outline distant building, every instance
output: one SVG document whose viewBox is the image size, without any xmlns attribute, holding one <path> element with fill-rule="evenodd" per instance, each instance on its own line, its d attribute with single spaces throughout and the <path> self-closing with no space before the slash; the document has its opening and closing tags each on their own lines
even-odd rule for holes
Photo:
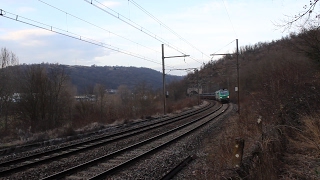
<svg viewBox="0 0 320 180">
<path fill-rule="evenodd" d="M 90 102 L 96 101 L 96 99 L 95 95 L 85 95 L 81 96 L 75 96 L 73 97 L 77 100 L 75 101 L 92 101 Z"/>
<path fill-rule="evenodd" d="M 13 93 L 12 95 L 8 96 L 6 96 L 0 97 L 0 100 L 6 101 L 19 102 L 20 102 L 22 97 L 21 98 L 21 93 Z"/>
<path fill-rule="evenodd" d="M 202 94 L 202 88 L 198 88 L 192 87 L 193 88 L 188 88 L 187 90 L 187 94 L 190 95 L 198 94 Z"/>
<path fill-rule="evenodd" d="M 107 94 L 116 94 L 117 92 L 117 90 L 115 89 L 107 89 L 105 90 Z"/>
</svg>

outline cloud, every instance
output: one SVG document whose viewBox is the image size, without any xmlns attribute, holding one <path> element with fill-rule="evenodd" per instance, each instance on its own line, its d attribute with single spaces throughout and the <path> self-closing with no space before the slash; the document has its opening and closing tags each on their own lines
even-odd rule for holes
<svg viewBox="0 0 320 180">
<path fill-rule="evenodd" d="M 9 32 L 5 32 L 4 34 L 0 35 L 0 42 L 2 41 L 14 43 L 24 48 L 27 47 L 31 47 L 46 46 L 47 42 L 42 39 L 45 37 L 54 35 L 53 34 L 53 33 L 39 29 L 28 29 L 24 30 L 21 30 Z"/>
<path fill-rule="evenodd" d="M 3 40 L 21 41 L 32 38 L 39 37 L 48 36 L 53 35 L 53 33 L 48 31 L 46 31 L 39 29 L 27 29 L 25 30 L 20 30 L 6 33 L 0 36 L 0 39 Z"/>
<path fill-rule="evenodd" d="M 94 62 L 94 58 L 98 56 L 108 56 L 110 53 L 110 51 L 104 48 L 87 43 L 61 35 L 39 29 L 29 29 L 25 30 L 21 30 L 9 32 L 1 33 L 0 36 L 0 41 L 1 47 L 5 47 L 9 49 L 19 57 L 20 63 L 38 63 L 45 62 L 54 63 L 69 64 L 73 65 L 77 62 L 86 62 L 85 66 L 86 65 L 90 65 Z"/>
</svg>

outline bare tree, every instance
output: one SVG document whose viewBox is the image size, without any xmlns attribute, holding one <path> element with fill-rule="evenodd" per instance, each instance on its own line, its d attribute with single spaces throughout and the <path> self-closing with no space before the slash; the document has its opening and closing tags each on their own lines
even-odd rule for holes
<svg viewBox="0 0 320 180">
<path fill-rule="evenodd" d="M 315 21 L 318 25 L 319 22 L 318 23 L 317 19 L 319 20 L 320 18 L 320 14 L 315 12 L 317 11 L 316 10 L 317 4 L 319 0 L 310 0 L 305 2 L 307 3 L 302 7 L 303 9 L 302 11 L 293 16 L 288 16 L 288 19 L 290 20 L 283 21 L 285 22 L 276 26 L 278 26 L 282 28 L 284 28 L 284 30 L 286 30 L 290 29 L 293 25 L 298 23 L 300 22 L 300 24 L 298 24 L 298 26 L 303 27 L 307 24 L 311 22 L 314 23 Z"/>
<path fill-rule="evenodd" d="M 23 72 L 21 78 L 21 90 L 23 94 L 21 102 L 21 111 L 25 120 L 28 120 L 28 124 L 32 127 L 32 131 L 41 131 L 54 128 L 56 127 L 60 127 L 65 124 L 70 116 L 68 116 L 69 111 L 72 104 L 73 96 L 68 83 L 68 77 L 63 67 L 56 65 L 49 65 L 46 67 L 43 65 L 33 65 L 27 67 Z"/>
<path fill-rule="evenodd" d="M 291 42 L 292 46 L 294 49 L 296 51 L 304 54 L 311 59 L 319 63 L 320 63 L 320 27 L 318 26 L 314 26 L 312 27 L 307 28 L 309 29 L 303 28 L 300 32 L 300 34 L 296 35 L 291 35 L 292 40 Z"/>
<path fill-rule="evenodd" d="M 48 74 L 49 82 L 48 80 L 49 92 L 49 110 L 48 112 L 49 116 L 49 120 L 53 122 L 53 127 L 58 127 L 64 124 L 66 117 L 67 111 L 72 104 L 73 96 L 72 92 L 69 90 L 71 90 L 69 81 L 69 77 L 66 72 L 63 66 L 59 66 L 58 64 L 53 64 L 48 67 Z"/>
<path fill-rule="evenodd" d="M 13 66 L 18 64 L 18 57 L 12 52 L 5 48 L 1 48 L 0 61 L 0 120 L 4 116 L 5 131 L 7 131 L 8 125 L 8 120 L 9 110 L 13 100 L 14 88 L 15 83 L 14 82 L 14 77 L 15 73 L 14 73 L 13 69 L 9 69 L 10 67 L 8 66 Z"/>
<path fill-rule="evenodd" d="M 288 19 L 278 26 L 287 30 L 291 29 L 294 24 L 299 28 L 299 34 L 291 34 L 292 43 L 289 45 L 294 48 L 295 51 L 303 53 L 311 59 L 320 62 L 319 57 L 320 59 L 320 44 L 319 46 L 320 38 L 320 14 L 317 8 L 319 4 L 319 0 L 310 0 L 303 6 L 303 10 L 292 17 L 289 16 Z"/>
<path fill-rule="evenodd" d="M 124 117 L 126 118 L 130 117 L 135 116 L 135 109 L 136 107 L 134 106 L 131 92 L 128 87 L 124 85 L 120 85 L 117 90 L 117 94 L 119 99 L 120 99 L 120 107 L 119 107 L 123 113 Z"/>
<path fill-rule="evenodd" d="M 145 116 L 150 115 L 153 113 L 155 104 L 153 101 L 153 96 L 155 96 L 152 90 L 151 86 L 150 86 L 145 82 L 141 82 L 135 86 L 134 95 L 135 93 L 135 103 L 133 103 L 137 106 L 138 112 L 141 116 Z"/>
<path fill-rule="evenodd" d="M 104 85 L 100 84 L 96 84 L 94 88 L 94 91 L 96 96 L 96 100 L 99 105 L 100 117 L 100 121 L 103 122 L 103 117 L 105 113 L 103 112 L 105 112 L 104 108 L 105 110 L 106 92 L 105 94 L 106 89 Z"/>
<path fill-rule="evenodd" d="M 1 48 L 0 64 L 2 69 L 7 67 L 9 66 L 13 66 L 18 64 L 19 63 L 18 58 L 14 53 L 10 51 L 6 48 Z"/>
</svg>

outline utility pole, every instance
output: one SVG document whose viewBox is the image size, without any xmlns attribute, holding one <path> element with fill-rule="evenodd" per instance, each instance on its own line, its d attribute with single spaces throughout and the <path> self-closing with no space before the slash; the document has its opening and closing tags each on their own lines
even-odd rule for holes
<svg viewBox="0 0 320 180">
<path fill-rule="evenodd" d="M 166 103 L 165 88 L 165 69 L 164 58 L 165 60 L 164 53 L 164 44 L 162 44 L 162 73 L 163 89 L 163 114 L 166 115 Z"/>
<path fill-rule="evenodd" d="M 238 101 L 238 113 L 240 116 L 240 100 L 239 89 L 240 91 L 239 84 L 240 84 L 239 81 L 239 56 L 238 43 L 238 39 L 236 39 L 236 51 L 237 67 L 237 91 L 238 89 L 237 93 L 238 99 L 237 97 Z"/>
<path fill-rule="evenodd" d="M 165 57 L 164 54 L 164 44 L 160 45 L 162 46 L 162 72 L 163 88 L 163 114 L 166 115 L 166 96 L 165 81 L 165 61 L 164 63 L 165 58 L 170 58 L 183 57 L 187 57 L 190 55 L 175 56 L 171 56 Z"/>
<path fill-rule="evenodd" d="M 237 95 L 238 111 L 239 116 L 240 114 L 240 99 L 239 88 L 240 90 L 239 85 L 239 78 L 240 80 L 239 75 L 239 54 L 238 43 L 238 39 L 236 39 L 236 59 L 237 63 L 236 61 L 237 71 L 237 87 L 235 87 L 235 91 L 237 91 Z M 210 56 L 219 55 L 232 55 L 232 53 L 229 53 L 225 54 L 210 54 Z"/>
<path fill-rule="evenodd" d="M 200 98 L 199 85 L 199 71 L 196 70 L 195 73 L 197 73 L 197 85 L 198 95 L 198 99 L 197 97 L 198 101 L 198 105 L 200 105 Z"/>
</svg>

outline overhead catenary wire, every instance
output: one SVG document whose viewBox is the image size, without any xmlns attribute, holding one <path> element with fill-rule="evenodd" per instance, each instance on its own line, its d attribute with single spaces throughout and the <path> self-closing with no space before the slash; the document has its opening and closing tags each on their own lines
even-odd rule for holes
<svg viewBox="0 0 320 180">
<path fill-rule="evenodd" d="M 153 49 L 143 45 L 139 43 L 129 39 L 123 36 L 117 34 L 106 29 L 102 27 L 92 23 L 88 21 L 78 17 L 65 11 L 50 4 L 41 0 L 37 0 L 44 4 L 55 9 L 64 13 L 67 15 L 71 16 L 77 19 L 93 26 L 104 31 L 109 32 L 107 33 L 112 34 L 118 37 L 126 40 L 130 42 L 145 48 L 153 51 L 158 53 L 162 53 L 160 51 L 156 50 Z"/>
<path fill-rule="evenodd" d="M 127 0 L 130 2 L 138 8 L 149 16 L 157 22 L 168 30 L 173 34 L 183 41 L 189 45 L 193 48 L 200 52 L 201 54 L 206 56 L 210 58 L 210 56 L 205 54 L 205 53 L 200 50 L 189 42 L 184 38 L 182 37 L 177 33 L 170 28 L 162 22 L 157 18 L 150 13 L 146 10 L 133 0 Z"/>
<path fill-rule="evenodd" d="M 143 8 L 138 4 L 135 1 L 131 0 L 127 0 L 137 7 L 142 11 L 148 15 L 153 19 L 160 24 L 161 28 L 163 26 L 180 39 L 191 46 L 193 48 L 200 52 L 201 52 L 201 54 L 206 56 L 210 58 L 209 56 L 205 54 L 201 51 L 186 40 L 170 28 L 159 20 L 159 19 L 153 16 L 153 15 Z M 189 58 L 201 64 L 203 63 L 198 60 L 190 56 L 189 57 Z"/>
<path fill-rule="evenodd" d="M 98 41 L 94 40 L 66 30 L 49 25 L 41 22 L 37 21 L 15 14 L 9 12 L 2 9 L 0 9 L 1 15 L 0 13 L 0 17 L 2 17 L 19 22 L 45 30 L 58 34 L 71 38 L 85 42 L 91 44 L 105 48 L 114 51 L 131 56 L 137 58 L 161 65 L 161 63 L 149 58 L 144 57 L 144 56 L 127 51 L 121 49 L 111 45 Z M 168 67 L 174 68 L 175 67 L 169 66 L 165 66 Z M 20 20 L 24 19 L 28 21 Z M 12 17 L 8 16 L 11 15 Z M 31 22 L 26 22 L 29 21 Z"/>
<path fill-rule="evenodd" d="M 236 36 L 236 40 L 237 38 L 237 34 L 234 27 L 232 22 L 227 8 L 225 2 L 225 0 L 222 0 L 225 8 L 230 22 L 234 32 Z"/>
<path fill-rule="evenodd" d="M 169 47 L 175 50 L 184 55 L 187 54 L 178 48 L 172 45 L 167 41 L 146 29 L 129 19 L 117 12 L 113 10 L 107 6 L 100 2 L 96 0 L 83 0 L 101 10 L 114 17 L 129 25 L 134 28 L 147 35 L 155 39 Z M 95 2 L 97 3 L 92 3 Z M 109 10 L 106 10 L 107 9 Z"/>
<path fill-rule="evenodd" d="M 237 40 L 235 39 L 236 40 L 232 40 L 231 42 L 224 46 L 220 49 L 213 53 L 213 55 L 220 51 L 221 50 L 229 45 L 235 41 Z"/>
<path fill-rule="evenodd" d="M 63 12 L 64 12 L 66 17 L 65 16 L 65 21 L 67 25 L 66 28 L 67 28 L 66 30 L 67 34 L 72 34 L 72 32 L 69 32 L 67 31 L 71 30 L 70 21 L 70 17 L 72 16 L 78 19 L 80 19 L 89 24 L 93 25 L 95 25 L 91 23 L 80 18 L 60 9 L 59 10 Z M 202 63 L 201 57 L 197 57 L 197 59 L 190 57 L 192 59 L 200 63 Z M 160 26 L 163 27 L 167 28 L 165 24 L 163 24 L 160 20 Z M 166 46 L 171 47 L 169 43 L 164 43 Z M 110 47 L 113 45 L 109 45 L 104 44 L 102 45 Z M 142 27 L 140 29 L 144 31 L 146 30 L 148 32 L 147 30 Z M 110 33 L 115 34 L 105 29 L 109 34 L 110 36 Z M 129 0 L 128 0 L 128 4 L 132 1 L 135 3 L 133 0 Z M 201 53 L 202 55 L 202 59 L 204 58 L 203 56 L 207 54 Z M 158 36 L 156 35 L 154 36 L 160 39 L 161 36 Z M 129 10 L 130 12 L 128 13 L 131 13 L 131 10 L 133 6 L 130 6 L 131 9 Z M 99 44 L 102 42 L 98 42 L 94 41 L 94 42 Z M 43 1 L 39 0 L 40 2 L 45 3 L 44 0 Z M 118 14 L 118 17 L 122 17 L 123 16 Z M 101 27 L 96 25 L 96 27 L 100 28 L 101 30 Z M 168 28 L 174 32 L 173 30 L 168 27 Z M 77 36 L 79 35 L 75 34 L 73 35 Z M 116 46 L 115 49 L 118 49 Z M 55 28 L 56 30 L 59 28 Z M 131 19 L 130 22 L 132 22 Z M 178 36 L 180 35 L 178 34 L 177 34 Z M 188 60 L 186 63 L 188 62 L 189 64 Z M 156 16 L 155 18 L 157 19 Z M 90 1 L 92 2 L 92 0 Z M 87 0 L 86 2 L 88 2 Z M 48 4 L 47 2 L 46 4 Z M 125 38 L 124 36 L 123 38 Z M 131 42 L 133 42 L 132 40 Z M 167 42 L 166 40 L 165 42 Z M 135 41 L 134 43 L 136 43 Z M 184 52 L 183 54 L 185 54 Z M 96 0 L 93 0 L 94 1 Z"/>
</svg>

